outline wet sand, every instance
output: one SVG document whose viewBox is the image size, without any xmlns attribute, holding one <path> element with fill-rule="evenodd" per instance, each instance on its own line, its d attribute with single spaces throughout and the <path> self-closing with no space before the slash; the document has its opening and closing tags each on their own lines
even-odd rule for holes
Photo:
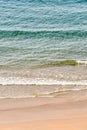
<svg viewBox="0 0 87 130">
<path fill-rule="evenodd" d="M 16 99 L 0 99 L 0 130 L 45 130 L 43 129 L 48 130 L 87 130 L 87 101 L 84 97 L 84 99 L 76 100 L 68 100 L 69 97 L 67 96 L 61 96 L 63 97 L 51 98 L 34 98 Z"/>
</svg>

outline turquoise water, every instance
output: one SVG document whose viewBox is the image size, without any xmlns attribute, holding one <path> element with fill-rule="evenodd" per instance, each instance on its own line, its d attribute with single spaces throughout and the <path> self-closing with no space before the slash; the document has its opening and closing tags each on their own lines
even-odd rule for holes
<svg viewBox="0 0 87 130">
<path fill-rule="evenodd" d="M 13 67 L 18 66 L 25 67 L 29 67 L 41 65 L 49 64 L 63 60 L 77 60 L 75 61 L 82 60 L 87 60 L 87 1 L 85 0 L 33 0 L 20 0 L 22 1 L 16 0 L 0 0 L 0 66 L 9 66 Z"/>
<path fill-rule="evenodd" d="M 75 91 L 82 91 L 87 89 L 87 0 L 0 0 L 0 98 L 15 98 L 26 97 L 51 96 L 53 97 L 68 93 Z M 76 65 L 78 64 L 85 64 L 83 65 Z M 72 66 L 65 66 L 67 65 L 74 65 Z M 76 99 L 76 94 L 75 97 Z"/>
</svg>

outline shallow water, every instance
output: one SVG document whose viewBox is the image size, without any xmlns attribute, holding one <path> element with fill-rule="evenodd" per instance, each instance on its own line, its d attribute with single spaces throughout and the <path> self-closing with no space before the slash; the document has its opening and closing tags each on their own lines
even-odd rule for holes
<svg viewBox="0 0 87 130">
<path fill-rule="evenodd" d="M 11 69 L 5 69 L 0 71 L 0 97 L 5 98 L 16 98 L 33 97 L 53 97 L 57 96 L 71 92 L 86 90 L 87 90 L 87 66 L 83 66 L 80 65 L 76 66 L 71 66 L 53 67 L 42 68 L 32 69 L 21 69 L 13 70 L 13 68 Z"/>
</svg>

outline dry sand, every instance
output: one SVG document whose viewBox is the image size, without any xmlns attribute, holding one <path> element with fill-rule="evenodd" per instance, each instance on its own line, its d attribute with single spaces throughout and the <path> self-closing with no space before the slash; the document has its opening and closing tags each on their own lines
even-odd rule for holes
<svg viewBox="0 0 87 130">
<path fill-rule="evenodd" d="M 18 99 L 0 99 L 0 130 L 87 130 L 87 102 L 86 98 L 85 100 L 74 101 L 72 100 L 70 101 L 63 97 L 64 98 L 36 98 Z"/>
</svg>

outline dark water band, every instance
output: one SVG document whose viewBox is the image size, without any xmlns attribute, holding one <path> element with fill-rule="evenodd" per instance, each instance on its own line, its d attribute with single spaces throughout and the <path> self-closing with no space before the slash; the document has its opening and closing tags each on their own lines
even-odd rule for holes
<svg viewBox="0 0 87 130">
<path fill-rule="evenodd" d="M 71 31 L 73 30 L 69 31 L 71 30 L 65 31 L 10 31 L 0 30 L 0 39 L 5 38 L 47 38 L 45 37 L 50 38 L 59 38 L 63 39 L 74 38 L 87 38 L 87 31 L 78 31 L 80 30 Z"/>
</svg>

